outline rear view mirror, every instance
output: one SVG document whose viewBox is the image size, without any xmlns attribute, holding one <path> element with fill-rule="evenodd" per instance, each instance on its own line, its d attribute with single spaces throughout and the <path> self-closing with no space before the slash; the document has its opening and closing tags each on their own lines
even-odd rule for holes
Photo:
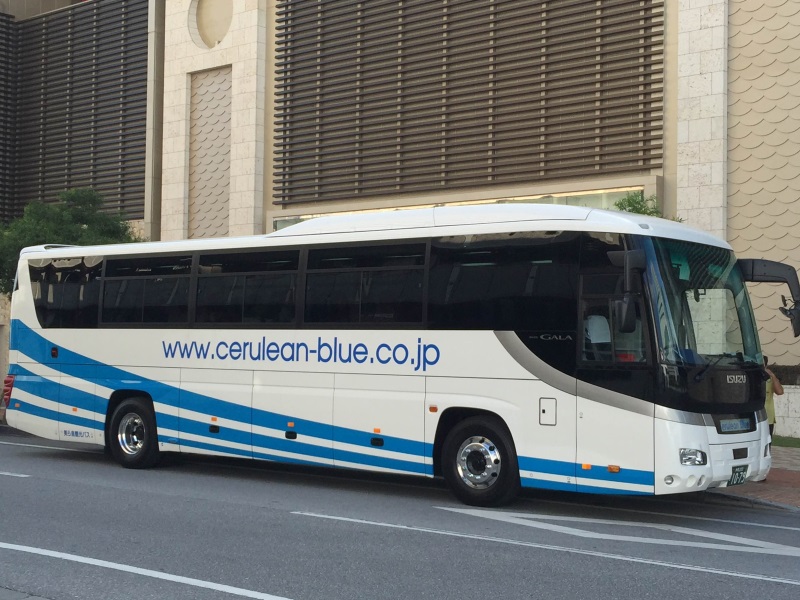
<svg viewBox="0 0 800 600">
<path fill-rule="evenodd" d="M 800 337 L 800 283 L 796 270 L 791 266 L 783 263 L 761 259 L 739 259 L 738 261 L 744 281 L 753 282 L 785 283 L 789 286 L 792 297 L 792 307 L 787 307 L 788 302 L 785 297 L 781 296 L 783 306 L 779 308 L 780 312 L 790 319 L 795 337 Z"/>
<path fill-rule="evenodd" d="M 622 333 L 633 333 L 636 329 L 636 302 L 630 293 L 624 297 L 614 301 L 615 320 L 617 329 Z"/>
<path fill-rule="evenodd" d="M 635 331 L 636 325 L 636 305 L 635 296 L 633 291 L 635 278 L 646 266 L 646 257 L 643 250 L 629 250 L 625 251 L 608 251 L 608 257 L 613 265 L 624 269 L 624 298 L 614 301 L 614 307 L 617 329 L 622 333 L 631 333 Z"/>
</svg>

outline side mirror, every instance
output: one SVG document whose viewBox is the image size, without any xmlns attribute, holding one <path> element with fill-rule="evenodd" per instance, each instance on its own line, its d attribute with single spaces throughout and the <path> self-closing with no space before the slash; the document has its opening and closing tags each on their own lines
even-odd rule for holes
<svg viewBox="0 0 800 600">
<path fill-rule="evenodd" d="M 636 303 L 631 294 L 626 294 L 623 298 L 614 301 L 615 321 L 617 329 L 622 333 L 633 333 L 636 329 Z"/>
<path fill-rule="evenodd" d="M 643 250 L 630 250 L 626 251 L 608 251 L 608 257 L 613 265 L 624 269 L 624 298 L 614 301 L 614 307 L 617 329 L 622 333 L 631 333 L 635 331 L 636 325 L 636 304 L 633 291 L 635 274 L 642 271 L 646 268 L 646 256 Z"/>
<path fill-rule="evenodd" d="M 792 297 L 793 305 L 790 309 L 786 307 L 786 299 L 782 296 L 783 307 L 779 307 L 780 312 L 791 320 L 794 337 L 800 337 L 800 283 L 796 270 L 791 266 L 783 263 L 761 259 L 739 259 L 738 262 L 744 281 L 751 282 L 762 282 L 785 283 L 789 286 Z"/>
<path fill-rule="evenodd" d="M 796 306 L 791 308 L 783 307 L 779 307 L 779 311 L 785 316 L 789 318 L 792 326 L 793 330 L 794 337 L 800 337 L 800 307 Z"/>
</svg>

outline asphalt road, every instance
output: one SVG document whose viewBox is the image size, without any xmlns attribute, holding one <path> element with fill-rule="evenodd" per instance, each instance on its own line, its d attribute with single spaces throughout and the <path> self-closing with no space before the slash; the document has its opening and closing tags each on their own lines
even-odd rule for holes
<svg viewBox="0 0 800 600">
<path fill-rule="evenodd" d="M 472 509 L 454 501 L 441 482 L 283 467 L 256 463 L 170 457 L 155 470 L 124 470 L 101 452 L 20 436 L 0 427 L 0 600 L 16 600 L 31 596 L 57 600 L 157 599 L 161 600 L 257 598 L 273 600 L 536 598 L 558 599 L 745 598 L 796 599 L 800 593 L 800 513 L 765 507 L 750 507 L 709 494 L 663 499 L 633 499 L 561 494 L 527 494 L 501 510 Z"/>
</svg>

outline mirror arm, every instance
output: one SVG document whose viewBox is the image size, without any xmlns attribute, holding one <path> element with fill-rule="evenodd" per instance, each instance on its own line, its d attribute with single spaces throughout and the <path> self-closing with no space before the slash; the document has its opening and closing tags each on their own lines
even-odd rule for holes
<svg viewBox="0 0 800 600">
<path fill-rule="evenodd" d="M 786 283 L 789 287 L 794 304 L 792 308 L 780 307 L 779 311 L 790 319 L 793 327 L 794 337 L 800 337 L 800 282 L 796 270 L 790 265 L 783 263 L 762 259 L 739 259 L 738 261 L 744 281 L 753 282 Z"/>
</svg>

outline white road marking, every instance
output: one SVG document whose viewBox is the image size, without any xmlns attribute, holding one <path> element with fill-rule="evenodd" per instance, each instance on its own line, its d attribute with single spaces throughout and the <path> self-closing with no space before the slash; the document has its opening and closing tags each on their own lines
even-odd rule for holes
<svg viewBox="0 0 800 600">
<path fill-rule="evenodd" d="M 0 445 L 16 446 L 41 449 L 56 450 L 71 452 L 77 452 L 97 454 L 100 452 L 100 446 L 97 450 L 85 449 L 79 449 L 33 444 L 7 442 L 0 442 Z"/>
<path fill-rule="evenodd" d="M 753 527 L 757 527 L 793 531 L 800 531 L 800 527 L 794 527 L 788 526 L 767 524 L 750 521 L 745 521 L 707 517 L 651 511 L 624 508 L 604 506 L 602 507 L 590 504 L 580 504 L 580 506 L 586 506 L 596 510 L 622 512 L 652 516 L 661 516 L 674 518 L 695 520 L 713 522 Z M 543 503 L 554 504 L 562 506 L 575 506 L 575 503 L 564 502 L 548 500 L 537 500 L 537 502 Z"/>
<path fill-rule="evenodd" d="M 0 472 L 0 476 L 7 476 L 21 478 L 29 478 L 30 476 L 31 475 L 8 472 Z"/>
<path fill-rule="evenodd" d="M 70 554 L 43 549 L 0 542 L 0 549 L 15 551 L 53 558 L 110 569 L 187 585 L 222 592 L 233 595 L 260 600 L 290 600 L 287 598 L 263 593 L 202 580 L 165 573 L 137 567 Z"/>
<path fill-rule="evenodd" d="M 687 547 L 786 556 L 800 557 L 800 548 L 723 534 L 671 525 L 640 522 L 557 516 L 457 508 L 439 507 L 443 510 L 471 516 L 484 518 L 561 533 L 577 537 L 658 545 Z M 641 537 L 603 533 L 548 523 L 544 523 L 539 521 L 555 521 L 602 525 L 610 525 L 616 527 L 636 527 L 651 528 L 685 535 L 715 539 L 740 545 L 723 544 Z"/>
<path fill-rule="evenodd" d="M 297 511 L 292 513 L 312 517 L 416 532 L 433 534 L 465 539 L 491 542 L 581 555 L 663 567 L 732 577 L 800 586 L 800 580 L 782 578 L 723 570 L 704 566 L 689 565 L 655 560 L 582 549 L 565 547 L 487 536 L 468 534 L 451 531 L 378 522 Z"/>
</svg>

